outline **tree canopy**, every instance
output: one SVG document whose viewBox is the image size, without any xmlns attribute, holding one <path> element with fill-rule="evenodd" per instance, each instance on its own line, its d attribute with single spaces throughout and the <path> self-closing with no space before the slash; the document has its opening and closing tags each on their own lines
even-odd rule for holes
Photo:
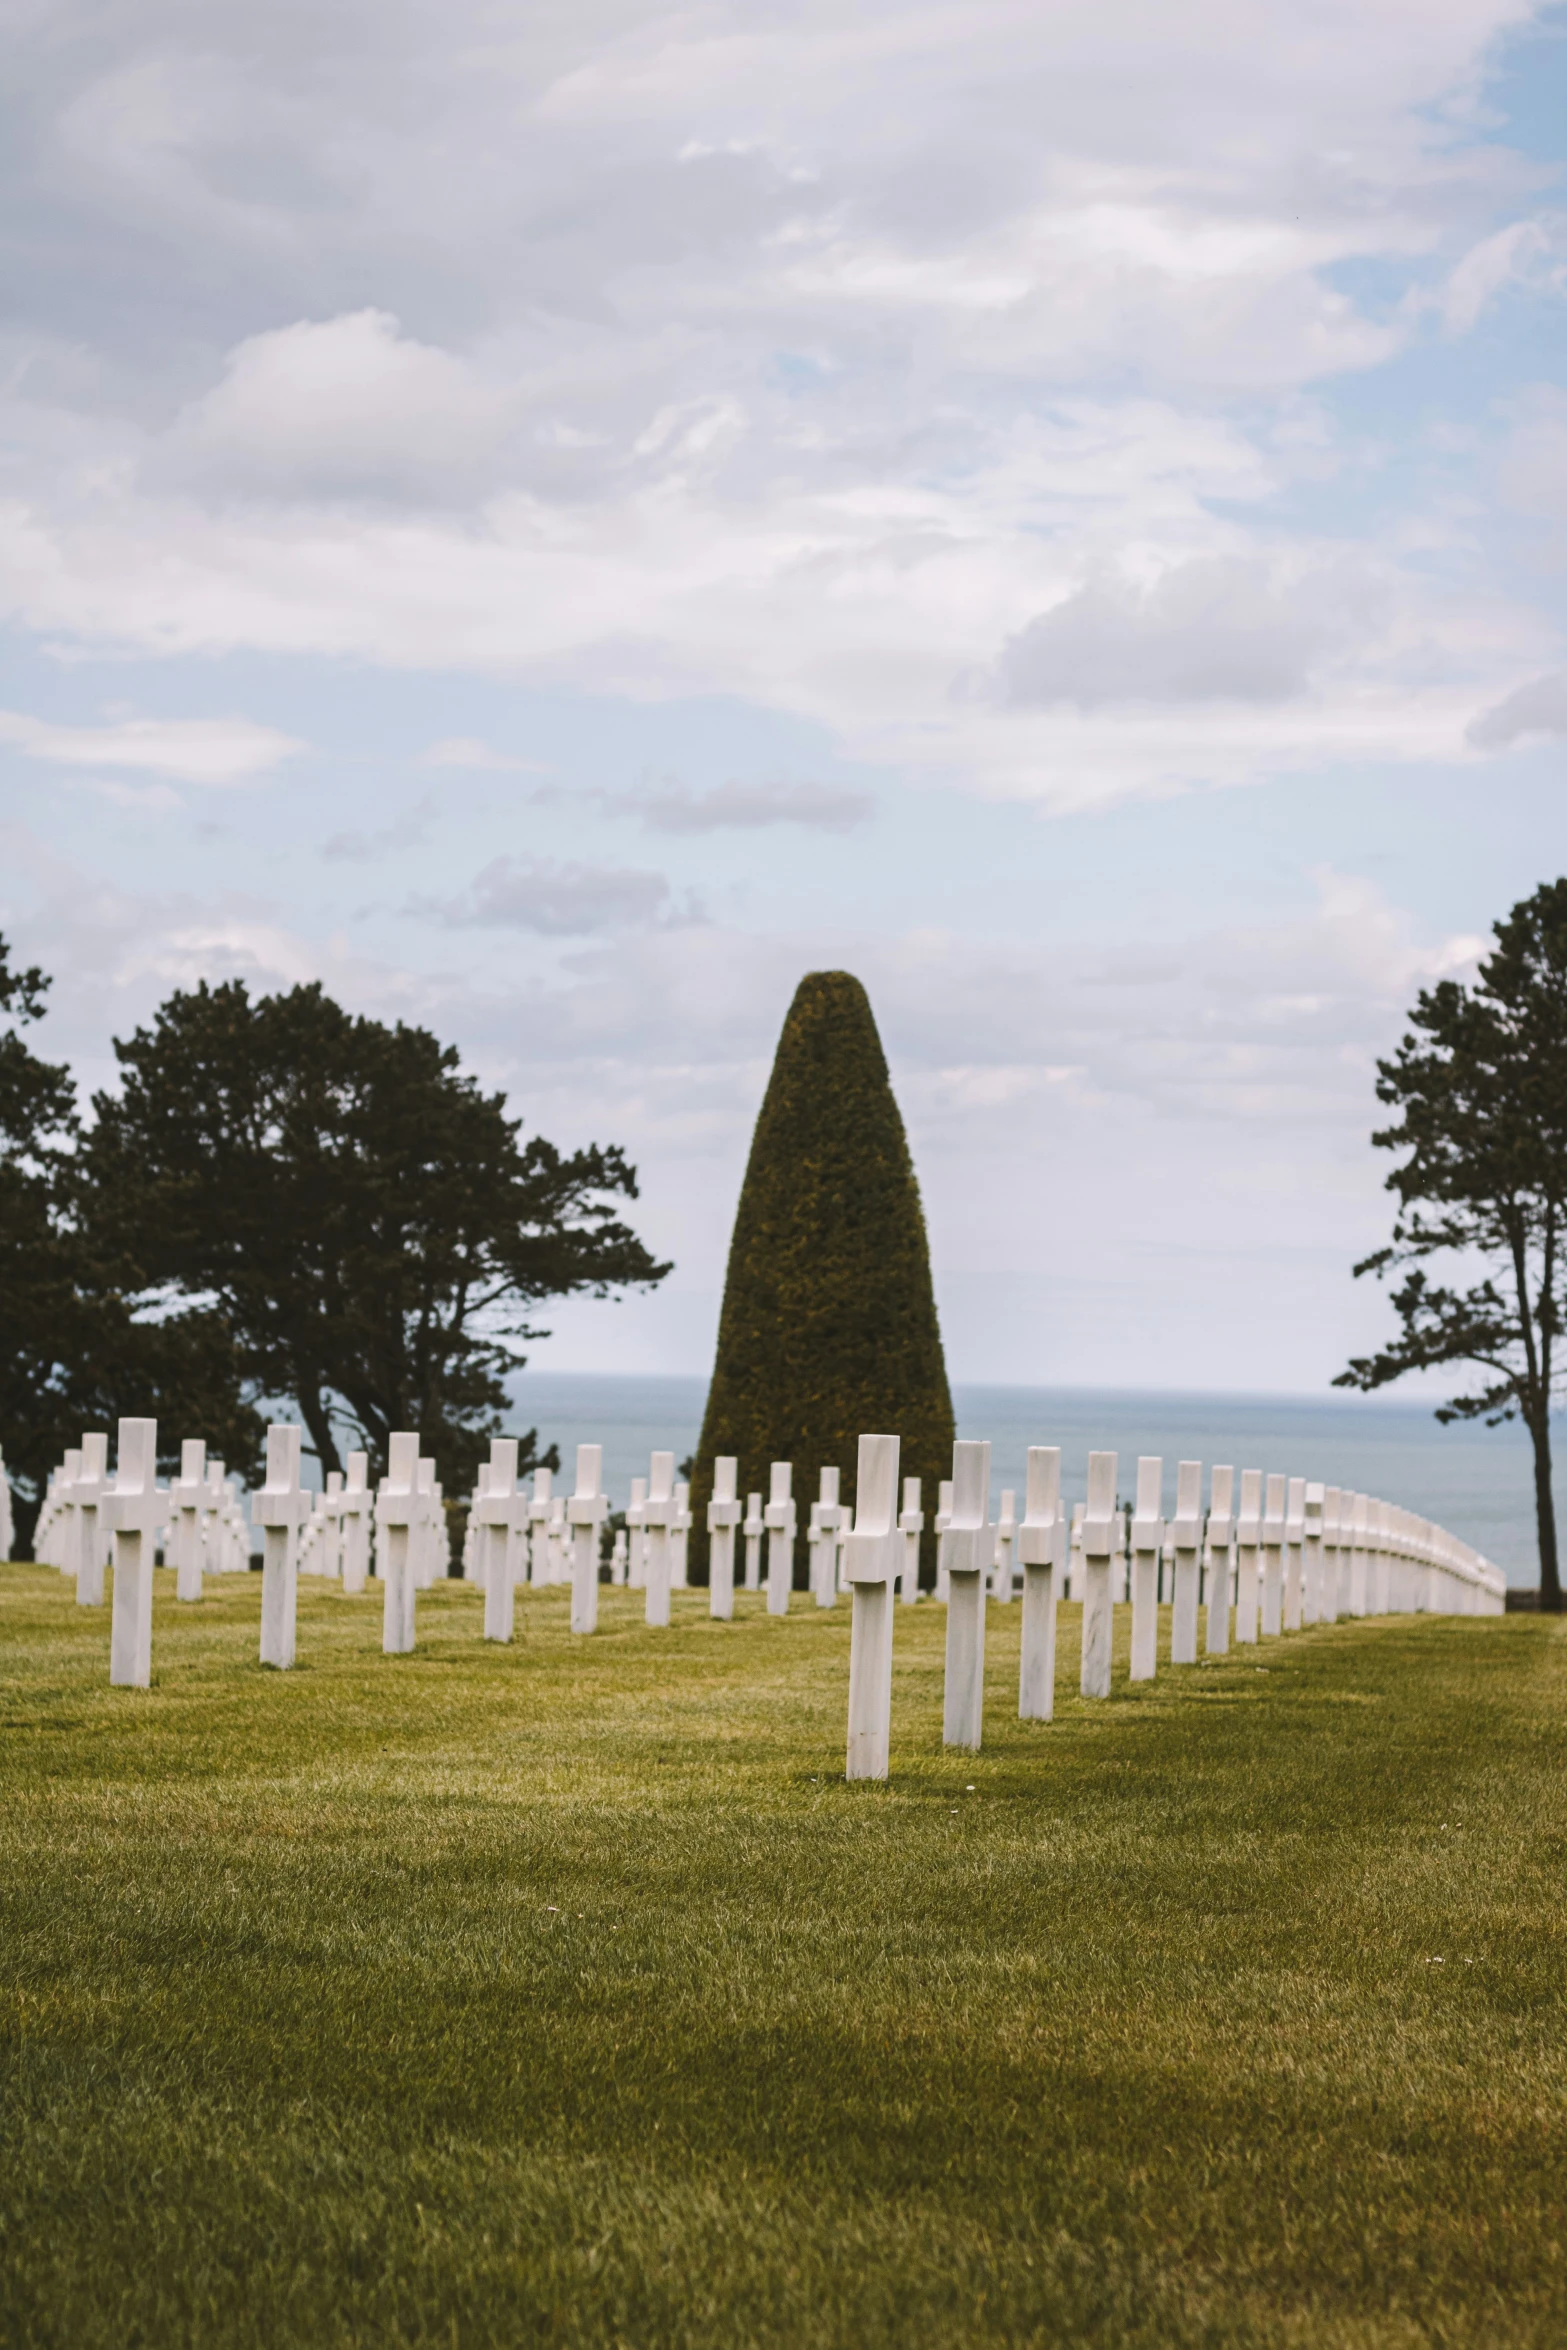
<svg viewBox="0 0 1567 2350">
<path fill-rule="evenodd" d="M 917 1180 L 873 1014 L 863 984 L 846 972 L 819 972 L 802 979 L 786 1018 L 753 1139 L 732 1236 L 714 1370 L 693 1479 L 693 1501 L 700 1541 L 716 1456 L 733 1454 L 740 1460 L 741 1492 L 766 1489 L 770 1462 L 789 1459 L 802 1527 L 823 1465 L 840 1467 L 842 1500 L 853 1502 L 858 1438 L 864 1432 L 899 1433 L 903 1474 L 920 1476 L 928 1529 L 934 1517 L 937 1481 L 950 1475 L 954 1422 L 934 1299 L 927 1239 Z"/>
<path fill-rule="evenodd" d="M 618 1147 L 594 1145 L 566 1155 L 507 1115 L 505 1100 L 460 1071 L 457 1052 L 424 1029 L 349 1015 L 314 984 L 254 1000 L 240 981 L 173 994 L 149 1027 L 116 1044 L 121 1090 L 99 1095 L 81 1157 L 92 1226 L 101 1246 L 125 1259 L 144 1298 L 201 1300 L 230 1328 L 249 1391 L 295 1402 L 324 1469 L 361 1441 L 381 1465 L 394 1429 L 418 1430 L 449 1490 L 466 1486 L 509 1404 L 504 1381 L 538 1331 L 530 1317 L 545 1299 L 657 1283 L 667 1272 L 616 1213 L 615 1199 L 636 1197 L 636 1176 Z M 525 1467 L 537 1457 L 533 1431 L 522 1441 Z"/>
<path fill-rule="evenodd" d="M 1450 980 L 1421 992 L 1396 1055 L 1379 1063 L 1378 1098 L 1399 1116 L 1372 1136 L 1374 1146 L 1406 1154 L 1386 1179 L 1399 1204 L 1391 1241 L 1355 1267 L 1356 1274 L 1402 1275 L 1392 1297 L 1400 1331 L 1383 1350 L 1353 1360 L 1335 1384 L 1371 1391 L 1414 1371 L 1472 1363 L 1479 1380 L 1438 1410 L 1439 1420 L 1522 1421 L 1533 1443 L 1542 1606 L 1562 1606 L 1551 1473 L 1550 1409 L 1562 1382 L 1563 1242 L 1567 1203 L 1567 878 L 1544 885 L 1495 926 L 1496 950 L 1481 962 L 1473 988 Z M 1479 1276 L 1464 1283 L 1459 1269 L 1466 1264 Z"/>
<path fill-rule="evenodd" d="M 35 1055 L 20 1030 L 44 1017 L 49 982 L 40 969 L 14 970 L 7 944 L 0 938 L 0 1011 L 10 1022 L 0 1034 L 0 1445 L 17 1492 L 17 1539 L 27 1548 L 48 1475 L 87 1427 L 109 1427 L 125 1413 L 158 1417 L 166 1467 L 182 1433 L 198 1433 L 242 1473 L 254 1467 L 264 1432 L 258 1415 L 245 1403 L 229 1330 L 210 1306 L 189 1306 L 149 1319 L 137 1314 L 121 1258 L 96 1243 L 83 1219 L 79 1119 L 70 1071 Z"/>
</svg>

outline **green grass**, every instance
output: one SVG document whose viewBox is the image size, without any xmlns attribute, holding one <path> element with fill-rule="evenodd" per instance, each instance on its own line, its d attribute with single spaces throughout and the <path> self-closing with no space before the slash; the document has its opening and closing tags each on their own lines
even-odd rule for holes
<svg viewBox="0 0 1567 2350">
<path fill-rule="evenodd" d="M 899 1612 L 891 1785 L 843 1784 L 848 1609 L 712 1626 L 694 1593 L 659 1637 L 614 1593 L 597 1639 L 570 1640 L 564 1592 L 521 1597 L 513 1649 L 482 1646 L 477 1598 L 455 1586 L 421 1598 L 418 1653 L 379 1655 L 380 1600 L 303 1587 L 298 1671 L 267 1675 L 255 1663 L 259 1578 L 225 1578 L 200 1608 L 179 1607 L 160 1573 L 150 1693 L 107 1688 L 108 1611 L 78 1611 L 57 1573 L 0 1569 L 0 1965 L 6 2019 L 0 2161 L 0 2338 L 9 2345 L 773 2345 L 1561 2345 L 1567 2338 L 1563 1851 L 1567 1628 L 1549 1619 L 1405 1620 L 1318 1630 L 1129 1690 L 1096 1707 L 1076 1700 L 1077 1610 L 1062 1610 L 1060 1713 L 1050 1727 L 1015 1721 L 1017 1608 L 992 1611 L 985 1753 L 956 1759 L 940 1749 L 940 1609 Z"/>
</svg>

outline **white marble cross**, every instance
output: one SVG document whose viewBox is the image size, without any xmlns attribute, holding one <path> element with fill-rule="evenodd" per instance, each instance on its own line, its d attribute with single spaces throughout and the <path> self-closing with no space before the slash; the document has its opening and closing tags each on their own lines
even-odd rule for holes
<svg viewBox="0 0 1567 2350">
<path fill-rule="evenodd" d="M 364 1591 L 369 1565 L 370 1527 L 374 1509 L 374 1498 L 369 1488 L 369 1459 L 367 1451 L 359 1450 L 348 1453 L 345 1480 L 340 1500 L 342 1529 L 342 1581 L 345 1594 L 357 1595 Z"/>
<path fill-rule="evenodd" d="M 937 1539 L 937 1559 L 935 1597 L 939 1603 L 945 1604 L 948 1598 L 946 1572 L 941 1563 L 942 1558 L 941 1539 L 951 1522 L 953 1487 L 952 1480 L 938 1481 L 937 1508 L 934 1519 L 934 1529 Z"/>
<path fill-rule="evenodd" d="M 1307 1483 L 1303 1493 L 1302 1572 L 1302 1622 L 1309 1627 L 1321 1623 L 1324 1615 L 1324 1566 L 1325 1488 L 1319 1483 Z"/>
<path fill-rule="evenodd" d="M 1305 1510 L 1306 1480 L 1292 1477 L 1288 1480 L 1285 1515 L 1284 1587 L 1283 1598 L 1283 1629 L 1288 1632 L 1301 1630 L 1303 1617 L 1303 1545 L 1305 1537 Z"/>
<path fill-rule="evenodd" d="M 718 1456 L 714 1463 L 713 1492 L 708 1506 L 710 1615 L 717 1620 L 733 1619 L 735 1531 L 742 1515 L 737 1497 L 738 1459 L 733 1456 Z"/>
<path fill-rule="evenodd" d="M 597 1444 L 580 1444 L 577 1449 L 575 1488 L 566 1510 L 572 1541 L 571 1631 L 584 1635 L 596 1632 L 598 1616 L 599 1556 L 602 1524 L 610 1506 L 602 1490 L 602 1447 Z"/>
<path fill-rule="evenodd" d="M 1349 1616 L 1362 1619 L 1369 1611 L 1368 1577 L 1371 1503 L 1369 1497 L 1357 1492 L 1351 1496 L 1350 1537 Z"/>
<path fill-rule="evenodd" d="M 1390 1506 L 1377 1499 L 1371 1503 L 1371 1528 L 1372 1582 L 1371 1613 L 1381 1616 L 1390 1612 L 1390 1593 L 1389 1589 L 1391 1558 Z"/>
<path fill-rule="evenodd" d="M 1237 1644 L 1254 1644 L 1258 1641 L 1260 1563 L 1261 1559 L 1263 1474 L 1257 1470 L 1242 1470 L 1237 1525 L 1237 1562 L 1234 1636 Z"/>
<path fill-rule="evenodd" d="M 1228 1653 L 1230 1643 L 1234 1534 L 1234 1466 L 1214 1466 L 1210 1483 L 1210 1503 L 1206 1534 L 1208 1589 L 1206 1652 L 1215 1655 Z"/>
<path fill-rule="evenodd" d="M 760 1571 L 762 1540 L 765 1529 L 761 1496 L 758 1492 L 748 1494 L 746 1514 L 742 1527 L 745 1543 L 745 1588 L 749 1593 L 760 1590 Z"/>
<path fill-rule="evenodd" d="M 1262 1537 L 1261 1630 L 1264 1637 L 1275 1637 L 1282 1631 L 1283 1577 L 1283 1557 L 1286 1535 L 1287 1477 L 1282 1474 L 1271 1473 L 1266 1477 Z"/>
<path fill-rule="evenodd" d="M 295 1661 L 297 1598 L 297 1534 L 313 1509 L 313 1497 L 301 1487 L 300 1470 L 302 1432 L 299 1424 L 272 1424 L 268 1426 L 265 1482 L 251 1497 L 252 1524 L 263 1531 L 263 1557 L 260 1641 L 260 1663 L 279 1670 L 291 1669 Z"/>
<path fill-rule="evenodd" d="M 1088 1465 L 1088 1491 L 1082 1531 L 1083 1606 L 1080 1693 L 1085 1697 L 1106 1698 L 1110 1695 L 1113 1618 L 1112 1576 L 1121 1556 L 1123 1517 L 1116 1505 L 1117 1453 L 1091 1450 Z"/>
<path fill-rule="evenodd" d="M 774 1615 L 787 1615 L 792 1582 L 797 1520 L 792 1493 L 792 1463 L 773 1462 L 770 1469 L 770 1499 L 763 1514 L 768 1535 L 767 1613 Z"/>
<path fill-rule="evenodd" d="M 627 1580 L 628 1555 L 627 1531 L 625 1525 L 616 1529 L 611 1545 L 610 1566 L 612 1586 L 623 1587 Z"/>
<path fill-rule="evenodd" d="M 58 1566 L 62 1574 L 69 1576 L 74 1572 L 77 1552 L 74 1497 L 81 1466 L 81 1454 L 77 1448 L 67 1448 L 54 1478 L 52 1490 L 53 1511 L 51 1518 L 49 1553 L 50 1561 Z"/>
<path fill-rule="evenodd" d="M 854 1523 L 844 1542 L 844 1569 L 852 1604 L 846 1779 L 886 1779 L 889 1757 L 894 1584 L 900 1568 L 902 1544 L 897 1525 L 899 1438 L 895 1435 L 860 1435 L 858 1446 Z"/>
<path fill-rule="evenodd" d="M 198 1601 L 203 1597 L 201 1527 L 201 1517 L 205 1502 L 205 1441 L 187 1439 L 182 1442 L 179 1477 L 168 1488 L 177 1579 L 176 1596 L 180 1601 Z"/>
<path fill-rule="evenodd" d="M 477 1578 L 484 1592 L 482 1638 L 504 1644 L 512 1640 L 514 1629 L 513 1529 L 526 1517 L 527 1497 L 518 1491 L 518 1440 L 492 1437 L 489 1461 L 482 1470 L 482 1490 L 473 1512 L 477 1533 Z"/>
<path fill-rule="evenodd" d="M 1174 1555 L 1171 1628 L 1171 1665 L 1197 1663 L 1201 1535 L 1202 1531 L 1201 1499 L 1202 1463 L 1188 1460 L 1178 1463 L 1176 1509 L 1170 1528 Z"/>
<path fill-rule="evenodd" d="M 671 1524 L 671 1581 L 673 1590 L 689 1588 L 688 1544 L 690 1532 L 694 1525 L 694 1516 L 690 1507 L 690 1487 L 688 1481 L 677 1479 L 675 1486 L 675 1515 Z"/>
<path fill-rule="evenodd" d="M 534 1472 L 533 1491 L 527 1514 L 530 1538 L 529 1553 L 529 1580 L 535 1586 L 546 1585 L 551 1579 L 551 1563 L 548 1531 L 552 1497 L 552 1471 L 547 1467 L 537 1467 Z"/>
<path fill-rule="evenodd" d="M 1023 1577 L 1023 1597 L 1019 1708 L 1020 1719 L 1050 1721 L 1053 1715 L 1057 1607 L 1062 1569 L 1065 1561 L 1065 1535 L 1060 1492 L 1060 1449 L 1053 1446 L 1031 1446 L 1028 1451 L 1024 1517 L 1018 1530 L 1018 1548 Z"/>
<path fill-rule="evenodd" d="M 1067 1597 L 1080 1603 L 1084 1598 L 1085 1585 L 1083 1555 L 1083 1530 L 1086 1514 L 1086 1501 L 1077 1501 L 1072 1508 L 1069 1542 L 1069 1564 Z"/>
<path fill-rule="evenodd" d="M 418 1456 L 416 1486 L 422 1504 L 410 1543 L 410 1562 L 416 1589 L 428 1589 L 436 1578 L 438 1537 L 437 1531 L 438 1497 L 434 1459 L 430 1456 Z"/>
<path fill-rule="evenodd" d="M 1323 1558 L 1321 1619 L 1333 1624 L 1345 1613 L 1343 1531 L 1345 1496 L 1342 1489 L 1328 1485 L 1324 1489 L 1323 1516 Z"/>
<path fill-rule="evenodd" d="M 423 1504 L 418 1485 L 419 1468 L 418 1435 L 410 1432 L 392 1433 L 388 1448 L 388 1473 L 380 1484 L 375 1511 L 380 1569 L 384 1580 L 383 1651 L 388 1654 L 410 1653 L 416 1644 L 416 1589 L 412 1546 L 423 1516 Z"/>
<path fill-rule="evenodd" d="M 808 1544 L 811 1586 L 819 1608 L 834 1605 L 837 1595 L 837 1538 L 843 1515 L 839 1499 L 840 1473 L 839 1468 L 823 1466 L 820 1471 L 819 1501 L 810 1510 Z"/>
<path fill-rule="evenodd" d="M 919 1600 L 919 1549 L 925 1521 L 921 1503 L 921 1479 L 907 1476 L 903 1481 L 903 1506 L 898 1522 L 904 1545 L 899 1587 L 900 1602 L 914 1605 Z"/>
<path fill-rule="evenodd" d="M 114 1541 L 114 1578 L 111 1623 L 110 1684 L 149 1688 L 154 1555 L 157 1528 L 163 1523 L 166 1500 L 156 1485 L 156 1420 L 123 1418 L 118 1422 L 116 1477 L 100 1503 L 104 1522 Z"/>
<path fill-rule="evenodd" d="M 629 1564 L 628 1583 L 630 1588 L 645 1588 L 647 1545 L 645 1529 L 645 1513 L 647 1494 L 647 1479 L 634 1477 L 631 1482 L 630 1499 L 626 1513 L 626 1519 L 629 1532 Z"/>
<path fill-rule="evenodd" d="M 951 1507 L 939 1554 L 947 1576 L 948 1604 L 945 1661 L 943 1744 L 978 1751 L 982 1740 L 986 1590 L 993 1561 L 994 1529 L 989 1520 L 990 1442 L 960 1440 L 954 1445 Z"/>
<path fill-rule="evenodd" d="M 1131 1529 L 1131 1641 L 1129 1678 L 1134 1681 L 1152 1680 L 1156 1674 L 1159 1576 L 1165 1529 L 1162 1513 L 1162 1457 L 1140 1456 L 1138 1463 L 1136 1499 Z"/>
<path fill-rule="evenodd" d="M 102 1508 L 108 1486 L 107 1473 L 108 1438 L 106 1432 L 88 1432 L 83 1435 L 75 1490 L 76 1596 L 77 1605 L 101 1606 L 104 1595 L 105 1550 Z M 0 1544 L 0 1559 L 6 1555 L 6 1546 Z"/>
<path fill-rule="evenodd" d="M 674 1454 L 666 1450 L 651 1453 L 648 1492 L 642 1509 L 647 1542 L 645 1621 L 652 1628 L 667 1628 L 671 1620 L 671 1584 L 670 1529 L 676 1514 L 674 1483 Z"/>
<path fill-rule="evenodd" d="M 996 1528 L 996 1561 L 993 1580 L 993 1596 L 998 1602 L 1009 1603 L 1013 1596 L 1015 1544 L 1017 1530 L 1015 1489 L 1002 1489 Z"/>
<path fill-rule="evenodd" d="M 324 1523 L 322 1541 L 323 1551 L 321 1572 L 334 1581 L 340 1578 L 342 1569 L 342 1545 L 344 1474 L 340 1469 L 327 1472 L 323 1507 Z"/>
</svg>

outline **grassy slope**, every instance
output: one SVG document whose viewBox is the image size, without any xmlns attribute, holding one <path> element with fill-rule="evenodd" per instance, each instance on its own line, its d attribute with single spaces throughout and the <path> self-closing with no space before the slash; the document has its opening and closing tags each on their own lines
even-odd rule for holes
<svg viewBox="0 0 1567 2350">
<path fill-rule="evenodd" d="M 1018 1609 L 993 1610 L 986 1752 L 957 1760 L 939 1750 L 941 1610 L 900 1613 L 891 1787 L 841 1782 L 848 1610 L 712 1627 L 692 1594 L 660 1638 L 608 1593 L 602 1635 L 572 1643 L 562 1593 L 522 1598 L 513 1650 L 480 1645 L 477 1598 L 456 1588 L 421 1598 L 418 1654 L 381 1658 L 378 1601 L 305 1586 L 298 1672 L 269 1676 L 254 1664 L 259 1578 L 227 1579 L 200 1609 L 179 1608 L 160 1574 L 151 1693 L 107 1689 L 107 1613 L 79 1613 L 52 1572 L 0 1570 L 4 2072 L 0 2169 L 0 2329 L 8 2344 L 790 2344 L 1559 2344 L 1565 2339 L 1562 1784 L 1567 1639 L 1551 1620 L 1409 1621 L 1319 1631 L 1176 1676 L 1094 1708 L 1075 1700 L 1076 1610 L 1062 1611 L 1062 1711 L 1049 1728 L 1014 1721 Z"/>
</svg>

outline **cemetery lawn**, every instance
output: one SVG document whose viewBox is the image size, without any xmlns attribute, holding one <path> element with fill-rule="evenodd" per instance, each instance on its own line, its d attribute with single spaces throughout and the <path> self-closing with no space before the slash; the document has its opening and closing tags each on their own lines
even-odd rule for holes
<svg viewBox="0 0 1567 2350">
<path fill-rule="evenodd" d="M 5 2035 L 0 2148 L 0 2341 L 13 2346 L 600 2345 L 944 2350 L 947 2345 L 1552 2345 L 1567 2341 L 1566 1621 L 1405 1619 L 1318 1630 L 1127 1690 L 1122 1609 L 1113 1700 L 1076 1699 L 1077 1610 L 1062 1609 L 1057 1721 L 1015 1720 L 1018 1607 L 991 1610 L 985 1752 L 969 1759 L 940 1750 L 942 1610 L 898 1611 L 891 1784 L 844 1785 L 848 1608 L 711 1625 L 702 1594 L 678 1595 L 672 1633 L 641 1629 L 638 1596 L 607 1592 L 600 1636 L 571 1641 L 565 1592 L 519 1596 L 515 1647 L 481 1645 L 478 1596 L 456 1585 L 420 1597 L 418 1652 L 382 1658 L 379 1599 L 302 1584 L 298 1671 L 268 1675 L 256 1663 L 260 1577 L 224 1577 L 192 1608 L 159 1573 L 150 1693 L 107 1687 L 108 1611 L 78 1610 L 58 1573 L 0 1567 L 0 1951 Z"/>
</svg>

